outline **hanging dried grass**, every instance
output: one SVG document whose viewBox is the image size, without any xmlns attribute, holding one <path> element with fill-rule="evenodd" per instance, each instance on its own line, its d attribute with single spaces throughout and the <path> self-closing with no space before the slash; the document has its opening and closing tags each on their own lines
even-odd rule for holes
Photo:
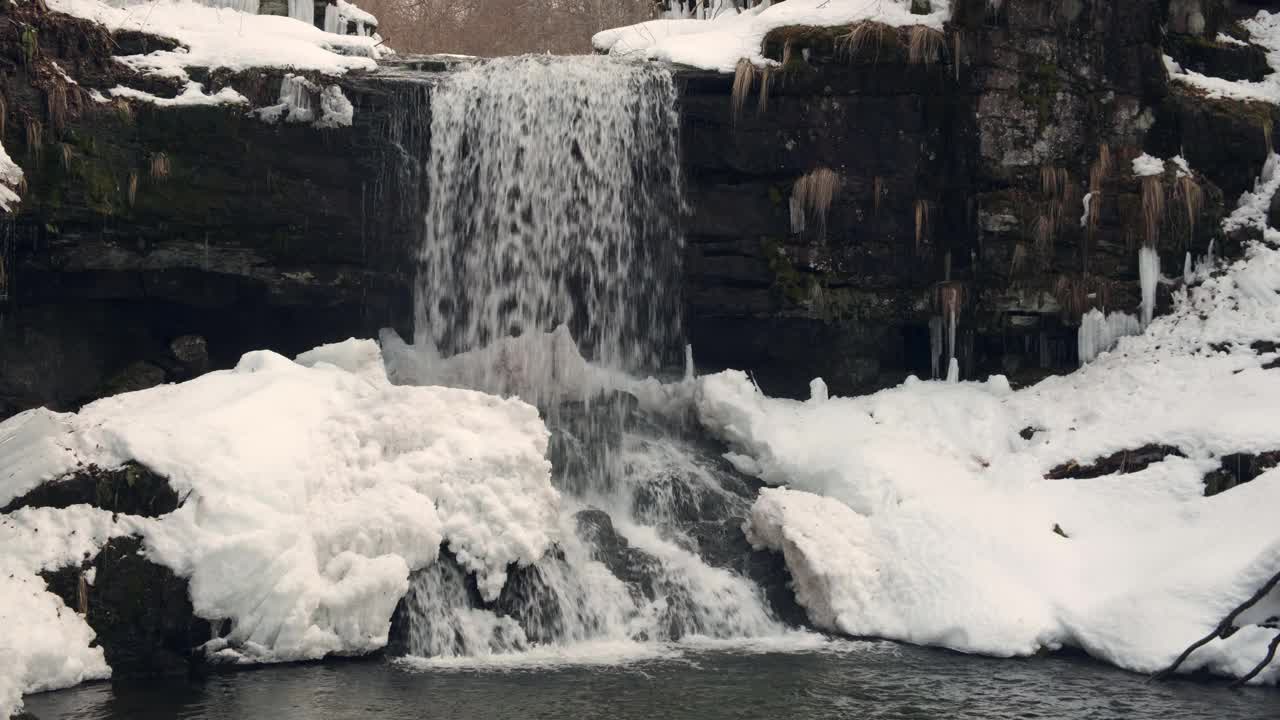
<svg viewBox="0 0 1280 720">
<path fill-rule="evenodd" d="M 747 98 L 755 82 L 757 69 L 748 59 L 742 58 L 737 63 L 731 97 L 732 116 L 735 123 L 741 115 Z"/>
<path fill-rule="evenodd" d="M 807 215 L 811 215 L 816 219 L 820 234 L 825 236 L 828 213 L 835 197 L 843 183 L 841 176 L 828 168 L 820 167 L 797 180 L 792 191 L 792 199 L 793 207 Z"/>
<path fill-rule="evenodd" d="M 1142 198 L 1144 243 L 1146 247 L 1154 247 L 1158 244 L 1160 226 L 1165 213 L 1165 195 L 1162 181 L 1160 176 L 1149 176 L 1142 179 Z"/>
<path fill-rule="evenodd" d="M 772 67 L 765 67 L 760 73 L 760 90 L 757 107 L 757 113 L 762 114 L 767 113 L 769 102 L 769 96 L 772 73 Z"/>
<path fill-rule="evenodd" d="M 128 179 L 127 196 L 129 207 L 135 205 L 136 201 L 139 179 L 137 171 L 131 171 Z"/>
<path fill-rule="evenodd" d="M 921 253 L 925 244 L 928 240 L 930 225 L 931 204 L 929 200 L 923 199 L 917 199 L 915 202 L 914 215 L 915 213 L 915 248 L 917 253 Z"/>
<path fill-rule="evenodd" d="M 850 32 L 837 38 L 837 47 L 842 50 L 848 61 L 869 57 L 874 64 L 879 62 L 882 52 L 898 45 L 898 34 L 896 29 L 882 23 L 863 21 L 851 26 Z"/>
<path fill-rule="evenodd" d="M 165 179 L 170 175 L 170 164 L 168 156 L 165 152 L 159 152 L 152 155 L 150 159 L 150 176 L 154 179 L 160 180 Z"/>
<path fill-rule="evenodd" d="M 909 62 L 913 64 L 933 64 L 939 60 L 945 46 L 945 37 L 942 32 L 925 26 L 917 25 L 911 29 L 909 39 Z"/>
</svg>

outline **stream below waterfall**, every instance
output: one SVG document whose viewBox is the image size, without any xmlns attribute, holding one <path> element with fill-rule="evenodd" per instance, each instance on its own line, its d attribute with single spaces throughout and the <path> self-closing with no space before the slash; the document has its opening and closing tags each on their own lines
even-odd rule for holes
<svg viewBox="0 0 1280 720">
<path fill-rule="evenodd" d="M 888 643 L 834 642 L 824 649 L 801 652 L 764 652 L 749 645 L 730 651 L 666 651 L 651 659 L 608 665 L 595 664 L 433 667 L 428 673 L 403 664 L 376 660 L 277 667 L 215 676 L 198 685 L 115 691 L 105 683 L 27 697 L 27 707 L 38 717 L 71 720 L 219 720 L 269 718 L 274 720 L 417 719 L 421 718 L 502 720 L 606 718 L 648 720 L 667 717 L 726 718 L 854 718 L 907 720 L 949 718 L 1156 719 L 1262 720 L 1276 718 L 1278 701 L 1272 689 L 1227 690 L 1224 685 L 1194 682 L 1148 683 L 1145 676 L 1123 672 L 1080 656 L 1063 655 L 1015 660 L 993 659 Z"/>
</svg>

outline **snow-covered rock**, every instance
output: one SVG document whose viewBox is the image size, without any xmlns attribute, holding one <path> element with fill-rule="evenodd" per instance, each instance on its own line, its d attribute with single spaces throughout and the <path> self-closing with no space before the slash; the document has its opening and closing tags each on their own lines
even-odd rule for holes
<svg viewBox="0 0 1280 720">
<path fill-rule="evenodd" d="M 338 75 L 357 69 L 373 69 L 382 53 L 380 37 L 335 35 L 292 17 L 261 15 L 243 10 L 256 10 L 242 2 L 194 2 L 190 0 L 170 0 L 107 2 L 103 0 L 49 0 L 50 9 L 96 21 L 111 30 L 141 31 L 174 39 L 181 45 L 173 50 L 160 50 L 141 55 L 120 56 L 116 59 L 143 74 L 187 82 L 185 91 L 174 99 L 162 99 L 140 90 L 123 87 L 114 89 L 111 93 L 166 105 L 244 103 L 244 97 L 230 89 L 210 95 L 188 77 L 187 68 L 227 69 L 232 71 L 278 68 Z M 299 4 L 311 8 L 311 2 Z"/>
<path fill-rule="evenodd" d="M 1020 655 L 1070 645 L 1124 668 L 1145 672 L 1162 669 L 1280 570 L 1279 468 L 1214 497 L 1204 497 L 1204 477 L 1226 454 L 1280 449 L 1280 375 L 1249 345 L 1280 336 L 1280 232 L 1267 230 L 1269 244 L 1252 243 L 1244 259 L 1189 289 L 1178 289 L 1174 313 L 1154 320 L 1143 335 L 1120 338 L 1116 347 L 1075 373 L 1014 392 L 1000 376 L 983 383 L 944 384 L 914 380 L 870 396 L 799 402 L 766 398 L 739 372 L 701 377 L 697 407 L 703 423 L 730 444 L 736 463 L 779 488 L 762 493 L 747 525 L 753 543 L 783 553 L 812 621 L 828 629 L 994 655 Z M 1182 668 L 1239 677 L 1261 660 L 1275 631 L 1252 625 L 1196 651 Z M 1151 443 L 1171 444 L 1184 453 L 1126 475 L 1066 480 L 1044 479 L 1052 468 L 1071 461 L 1084 462 Z M 1280 670 L 1274 664 L 1254 681 L 1276 683 Z"/>
<path fill-rule="evenodd" d="M 769 31 L 786 26 L 837 26 L 869 21 L 896 27 L 921 25 L 940 30 L 951 14 L 949 0 L 932 0 L 932 12 L 922 15 L 912 14 L 912 0 L 788 0 L 778 4 L 763 4 L 739 14 L 730 10 L 709 19 L 662 19 L 603 31 L 593 36 L 593 45 L 599 51 L 621 56 L 661 60 L 723 72 L 732 72 L 740 59 L 746 58 L 755 63 L 764 63 L 762 43 Z"/>
<path fill-rule="evenodd" d="M 493 600 L 504 585 L 508 565 L 536 562 L 557 538 L 559 496 L 550 483 L 546 429 L 532 405 L 459 389 L 393 386 L 387 379 L 376 343 L 352 340 L 303 354 L 296 362 L 267 351 L 247 353 L 233 370 L 214 372 L 191 381 L 103 399 L 74 414 L 33 409 L 0 424 L 0 507 L 44 482 L 91 464 L 107 469 L 132 460 L 167 478 L 183 503 L 177 511 L 155 519 L 117 515 L 79 505 L 66 510 L 24 509 L 0 518 L 0 652 L 10 667 L 0 667 L 0 714 L 13 710 L 13 693 L 64 686 L 108 674 L 100 650 L 89 648 L 93 632 L 44 588 L 36 573 L 91 557 L 111 536 L 140 534 L 149 559 L 188 579 L 196 615 L 212 620 L 232 619 L 232 634 L 206 648 L 224 660 L 280 661 L 369 652 L 384 646 L 394 606 L 407 589 L 409 572 L 435 562 L 442 542 L 477 579 L 482 595 Z"/>
</svg>

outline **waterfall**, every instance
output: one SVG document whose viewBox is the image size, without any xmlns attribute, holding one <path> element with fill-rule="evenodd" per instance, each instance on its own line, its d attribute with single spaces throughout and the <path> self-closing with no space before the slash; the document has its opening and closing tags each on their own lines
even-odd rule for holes
<svg viewBox="0 0 1280 720">
<path fill-rule="evenodd" d="M 389 332 L 382 338 L 389 374 L 395 382 L 445 384 L 519 397 L 539 407 L 551 432 L 549 453 L 563 501 L 557 550 L 530 568 L 513 568 L 498 600 L 483 604 L 459 570 L 429 568 L 416 574 L 401 612 L 409 656 L 461 657 L 508 656 L 537 648 L 675 641 L 692 635 L 728 639 L 777 635 L 784 630 L 757 579 L 766 572 L 739 530 L 757 488 L 685 429 L 682 414 L 643 410 L 637 395 L 690 393 L 694 383 L 693 360 L 680 331 L 681 191 L 675 87 L 667 69 L 597 57 L 526 57 L 489 60 L 444 76 L 431 90 L 428 107 L 410 106 L 408 113 L 430 113 L 429 149 L 421 168 L 422 215 L 413 346 Z M 411 123 L 400 120 L 390 129 L 398 147 L 411 152 Z M 638 377 L 670 369 L 671 385 Z"/>
<path fill-rule="evenodd" d="M 636 371 L 654 369 L 680 336 L 678 289 L 680 184 L 675 90 L 668 71 L 596 58 L 561 59 L 523 57 L 494 60 L 452 75 L 432 94 L 432 152 L 428 173 L 430 190 L 417 305 L 417 343 L 428 341 L 446 355 L 488 346 L 501 338 L 551 330 L 566 324 L 588 358 L 601 366 Z"/>
</svg>

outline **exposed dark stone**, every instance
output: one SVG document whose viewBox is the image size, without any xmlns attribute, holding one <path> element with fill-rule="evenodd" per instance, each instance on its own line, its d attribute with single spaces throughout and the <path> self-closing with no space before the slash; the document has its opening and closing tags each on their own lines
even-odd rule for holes
<svg viewBox="0 0 1280 720">
<path fill-rule="evenodd" d="M 1166 52 L 1185 69 L 1211 76 L 1234 81 L 1238 80 L 1259 81 L 1271 72 L 1265 50 L 1256 46 L 1221 42 L 1205 37 L 1174 33 L 1166 37 L 1165 45 Z"/>
<path fill-rule="evenodd" d="M 1113 474 L 1126 474 L 1138 472 L 1157 462 L 1163 461 L 1168 457 L 1186 457 L 1178 448 L 1165 445 L 1149 444 L 1136 449 L 1117 452 L 1086 465 L 1069 462 L 1054 468 L 1045 477 L 1049 479 L 1084 479 L 1095 478 Z"/>
<path fill-rule="evenodd" d="M 1260 340 L 1252 343 L 1250 347 L 1256 354 L 1263 355 L 1280 351 L 1280 342 Z"/>
<path fill-rule="evenodd" d="M 114 395 L 147 389 L 164 383 L 166 378 L 165 370 L 147 361 L 137 361 L 128 366 L 107 381 L 103 395 Z"/>
<path fill-rule="evenodd" d="M 410 653 L 411 622 L 410 605 L 413 601 L 414 576 L 420 573 L 437 572 L 438 568 L 428 567 L 415 571 L 410 578 L 410 590 L 398 603 L 393 613 L 389 630 L 388 643 L 385 649 L 386 654 L 393 657 L 406 655 Z M 452 577 L 461 577 L 468 607 L 479 608 L 485 607 L 474 576 L 461 567 L 455 555 L 446 547 L 441 547 L 439 556 L 435 563 L 447 565 L 446 575 Z"/>
<path fill-rule="evenodd" d="M 652 600 L 655 596 L 655 574 L 659 569 L 658 561 L 646 553 L 630 546 L 629 542 L 614 530 L 611 517 L 601 509 L 587 509 L 575 514 L 578 536 L 592 547 L 593 558 L 605 564 L 613 575 L 625 583 L 635 596 Z"/>
<path fill-rule="evenodd" d="M 1024 440 L 1030 441 L 1039 430 L 1039 429 L 1029 426 L 1020 431 L 1019 434 Z"/>
<path fill-rule="evenodd" d="M 1206 496 L 1212 496 L 1228 490 L 1238 485 L 1252 481 L 1265 472 L 1280 465 L 1280 450 L 1255 454 L 1237 453 L 1223 456 L 1219 468 L 1207 474 L 1204 479 Z"/>
<path fill-rule="evenodd" d="M 46 576 L 51 588 L 72 608 L 87 609 L 86 620 L 96 633 L 96 641 L 103 649 L 107 663 L 111 666 L 113 683 L 127 684 L 165 678 L 189 677 L 201 664 L 197 648 L 212 637 L 208 622 L 195 618 L 189 595 L 188 584 L 169 570 L 146 559 L 142 552 L 142 541 L 135 537 L 113 539 L 107 543 L 92 564 L 96 573 L 92 586 L 82 581 L 81 569 L 75 568 Z"/>
<path fill-rule="evenodd" d="M 24 507 L 64 508 L 79 504 L 86 504 L 112 512 L 147 517 L 158 517 L 176 510 L 180 500 L 166 478 L 135 462 L 131 461 L 116 469 L 105 469 L 92 465 L 80 468 L 62 478 L 44 483 L 0 509 L 0 513 L 8 513 Z"/>
<path fill-rule="evenodd" d="M 173 340 L 169 345 L 170 351 L 173 357 L 180 365 L 182 369 L 188 377 L 194 377 L 205 373 L 209 367 L 209 357 L 206 339 L 198 335 L 184 335 Z"/>
<path fill-rule="evenodd" d="M 1061 537 L 1069 539 L 1070 536 L 1063 530 L 1059 524 L 1055 523 L 1053 527 L 1053 532 Z"/>
</svg>

